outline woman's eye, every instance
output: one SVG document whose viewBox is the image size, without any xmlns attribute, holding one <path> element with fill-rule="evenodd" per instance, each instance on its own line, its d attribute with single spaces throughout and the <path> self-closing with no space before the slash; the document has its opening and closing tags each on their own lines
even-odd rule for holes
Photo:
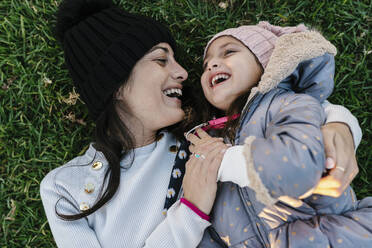
<svg viewBox="0 0 372 248">
<path fill-rule="evenodd" d="M 167 59 L 156 59 L 156 60 L 159 64 L 164 65 L 167 63 Z"/>
</svg>

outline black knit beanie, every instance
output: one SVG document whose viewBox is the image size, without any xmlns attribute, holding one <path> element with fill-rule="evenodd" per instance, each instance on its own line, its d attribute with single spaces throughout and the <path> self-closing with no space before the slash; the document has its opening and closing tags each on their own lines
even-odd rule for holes
<svg viewBox="0 0 372 248">
<path fill-rule="evenodd" d="M 129 13 L 114 5 L 111 0 L 64 0 L 60 6 L 57 15 L 56 35 L 61 42 L 64 50 L 65 60 L 68 69 L 79 94 L 81 98 L 86 104 L 93 119 L 96 120 L 105 108 L 107 103 L 121 84 L 127 80 L 136 62 L 140 59 L 155 45 L 161 42 L 167 42 L 175 51 L 175 42 L 168 29 L 153 19 L 138 15 Z"/>
</svg>

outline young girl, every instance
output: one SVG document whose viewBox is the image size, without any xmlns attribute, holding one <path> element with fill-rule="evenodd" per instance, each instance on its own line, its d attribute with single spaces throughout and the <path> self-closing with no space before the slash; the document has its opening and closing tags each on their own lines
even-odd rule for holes
<svg viewBox="0 0 372 248">
<path fill-rule="evenodd" d="M 282 28 L 273 26 L 266 22 L 262 22 L 255 26 L 243 26 L 226 30 L 214 36 L 206 47 L 204 57 L 204 70 L 201 80 L 203 91 L 207 100 L 216 108 L 231 117 L 224 132 L 234 145 L 226 152 L 220 168 L 218 180 L 221 181 L 212 214 L 212 225 L 219 235 L 210 236 L 210 232 L 206 232 L 200 246 L 205 247 L 216 247 L 219 237 L 230 247 L 353 247 L 372 247 L 372 197 L 357 201 L 353 190 L 349 187 L 337 198 L 311 194 L 325 170 L 325 157 L 320 127 L 325 123 L 325 114 L 321 104 L 332 92 L 333 86 L 335 47 L 316 31 L 307 31 L 303 25 L 291 28 Z M 192 134 L 187 137 L 194 144 L 189 148 L 200 160 L 209 156 L 202 151 L 210 138 L 202 129 L 197 129 L 198 137 Z M 339 165 L 335 170 L 344 171 Z M 294 92 L 307 92 L 302 94 Z"/>
</svg>

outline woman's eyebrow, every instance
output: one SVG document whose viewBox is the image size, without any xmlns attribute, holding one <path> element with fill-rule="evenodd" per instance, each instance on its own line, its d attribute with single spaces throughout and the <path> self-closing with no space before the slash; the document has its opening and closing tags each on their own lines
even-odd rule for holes
<svg viewBox="0 0 372 248">
<path fill-rule="evenodd" d="M 148 54 L 158 49 L 160 49 L 164 51 L 165 53 L 169 53 L 169 49 L 165 47 L 159 46 L 155 46 L 151 49 L 150 49 L 148 53 L 146 54 Z"/>
</svg>

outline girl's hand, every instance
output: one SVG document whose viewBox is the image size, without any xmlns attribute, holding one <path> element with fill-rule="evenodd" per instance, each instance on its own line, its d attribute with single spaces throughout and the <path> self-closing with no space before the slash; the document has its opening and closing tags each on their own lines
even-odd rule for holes
<svg viewBox="0 0 372 248">
<path fill-rule="evenodd" d="M 342 123 L 335 123 L 328 123 L 322 127 L 322 131 L 325 149 L 326 159 L 326 168 L 331 169 L 331 170 L 328 176 L 322 178 L 313 193 L 318 194 L 335 197 L 339 197 L 345 189 L 349 186 L 351 182 L 359 172 L 354 150 L 354 143 L 352 135 L 347 125 Z"/>
<path fill-rule="evenodd" d="M 183 182 L 184 197 L 206 214 L 209 215 L 211 211 L 215 199 L 217 188 L 217 176 L 220 165 L 227 147 L 220 139 L 213 138 L 205 139 L 205 135 L 203 140 L 192 134 L 190 134 L 187 139 L 194 143 L 198 143 L 198 145 L 194 145 L 192 149 L 193 154 L 186 164 L 186 170 Z M 198 136 L 203 135 L 198 129 Z"/>
</svg>

